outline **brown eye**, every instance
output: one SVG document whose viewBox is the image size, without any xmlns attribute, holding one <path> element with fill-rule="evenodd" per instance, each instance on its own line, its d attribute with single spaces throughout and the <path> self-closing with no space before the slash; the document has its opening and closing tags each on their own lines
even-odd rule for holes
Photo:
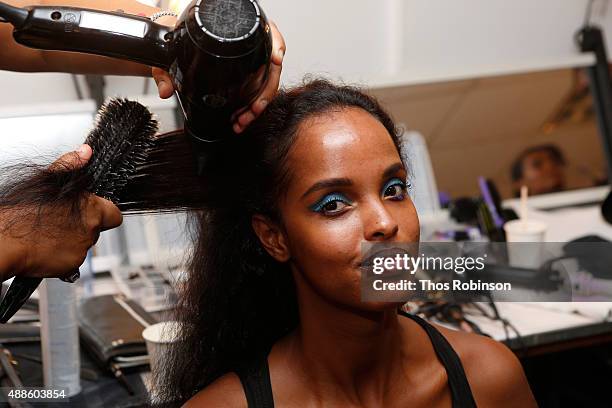
<svg viewBox="0 0 612 408">
<path fill-rule="evenodd" d="M 323 206 L 321 213 L 322 211 L 322 213 L 330 215 L 342 212 L 348 205 L 345 203 L 341 201 L 337 200 L 330 202 Z"/>
<path fill-rule="evenodd" d="M 403 189 L 401 186 L 395 185 L 387 188 L 387 189 L 385 192 L 385 196 L 397 196 L 403 193 Z"/>
<path fill-rule="evenodd" d="M 332 211 L 337 210 L 338 206 L 338 201 L 332 201 L 324 206 L 323 209 L 325 211 Z"/>
<path fill-rule="evenodd" d="M 393 178 L 386 183 L 383 192 L 383 197 L 392 199 L 397 200 L 403 200 L 406 192 L 407 187 L 405 182 L 398 178 Z"/>
<path fill-rule="evenodd" d="M 344 209 L 352 204 L 350 200 L 342 194 L 334 193 L 326 196 L 320 201 L 309 208 L 313 211 L 321 213 L 327 215 L 331 215 L 341 213 Z"/>
</svg>

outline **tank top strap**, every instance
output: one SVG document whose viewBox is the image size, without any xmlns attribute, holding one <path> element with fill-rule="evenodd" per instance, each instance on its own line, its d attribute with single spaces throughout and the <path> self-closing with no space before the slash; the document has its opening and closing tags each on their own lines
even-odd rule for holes
<svg viewBox="0 0 612 408">
<path fill-rule="evenodd" d="M 268 361 L 267 362 L 268 352 L 265 352 L 256 358 L 252 359 L 249 363 L 235 371 L 241 382 L 247 400 L 248 408 L 274 408 L 274 403 Z"/>
<path fill-rule="evenodd" d="M 435 352 L 439 360 L 446 370 L 450 389 L 453 407 L 468 408 L 477 407 L 463 367 L 459 357 L 450 344 L 438 330 L 432 325 L 418 316 L 407 313 L 402 310 L 398 310 L 400 314 L 411 319 L 421 326 L 427 334 L 431 342 Z"/>
<path fill-rule="evenodd" d="M 431 342 L 437 357 L 446 370 L 449 387 L 451 392 L 452 406 L 456 408 L 476 408 L 476 404 L 461 362 L 458 356 L 450 344 L 436 328 L 418 316 L 399 310 L 400 314 L 414 321 L 424 329 Z M 242 384 L 249 408 L 274 408 L 274 403 L 268 361 L 267 362 L 268 352 L 264 352 L 236 371 Z"/>
</svg>

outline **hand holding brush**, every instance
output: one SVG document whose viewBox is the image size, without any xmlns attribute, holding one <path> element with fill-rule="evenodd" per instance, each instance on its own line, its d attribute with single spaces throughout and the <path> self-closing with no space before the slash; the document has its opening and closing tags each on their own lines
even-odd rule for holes
<svg viewBox="0 0 612 408">
<path fill-rule="evenodd" d="M 0 240 L 2 244 L 2 258 L 5 262 L 0 268 L 0 279 L 4 281 L 13 275 L 31 277 L 65 277 L 67 271 L 77 270 L 82 263 L 88 249 L 97 241 L 100 232 L 119 226 L 122 220 L 121 212 L 111 201 L 89 194 L 83 204 L 81 224 L 77 229 L 58 222 L 57 231 L 46 231 L 50 239 L 40 239 L 40 234 L 29 234 L 34 228 L 35 216 L 25 216 L 20 210 L 19 222 L 12 226 L 10 230 L 0 235 Z M 73 168 L 78 169 L 86 165 L 92 156 L 92 148 L 88 145 L 82 145 L 79 150 L 65 154 L 51 165 L 51 169 Z M 10 219 L 16 216 L 9 210 L 5 210 L 0 213 L 0 225 L 5 225 L 4 219 Z M 53 239 L 53 235 L 60 236 L 60 239 Z"/>
<path fill-rule="evenodd" d="M 114 100 L 102 108 L 95 127 L 86 140 L 87 147 L 75 157 L 75 152 L 64 156 L 47 169 L 36 171 L 24 179 L 18 177 L 3 184 L 0 194 L 0 212 L 3 216 L 4 235 L 8 237 L 2 239 L 3 248 L 5 242 L 21 242 L 21 250 L 14 251 L 19 257 L 13 264 L 18 268 L 13 274 L 25 271 L 16 277 L 0 305 L 0 322 L 4 323 L 19 309 L 45 277 L 72 275 L 73 271 L 62 268 L 81 264 L 88 247 L 95 243 L 99 232 L 120 224 L 121 216 L 111 202 L 118 203 L 119 195 L 139 167 L 146 162 L 148 150 L 152 147 L 157 125 L 147 109 L 138 103 L 125 100 Z M 83 166 L 90 154 L 92 159 Z"/>
</svg>

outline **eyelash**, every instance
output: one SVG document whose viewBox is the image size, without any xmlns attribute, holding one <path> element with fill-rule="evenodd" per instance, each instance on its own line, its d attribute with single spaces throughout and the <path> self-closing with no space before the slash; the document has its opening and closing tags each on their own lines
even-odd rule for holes
<svg viewBox="0 0 612 408">
<path fill-rule="evenodd" d="M 325 211 L 325 206 L 326 206 L 334 202 L 341 202 L 347 205 L 352 205 L 351 201 L 343 195 L 338 193 L 333 193 L 325 196 L 321 200 L 310 207 L 311 211 L 329 215 L 336 215 L 342 212 L 342 209 L 338 210 Z M 404 200 L 406 193 L 411 187 L 411 185 L 398 178 L 393 178 L 386 183 L 382 190 L 383 197 L 386 192 L 390 187 L 399 186 L 401 187 L 401 194 L 390 199 L 394 201 L 400 201 Z"/>
<path fill-rule="evenodd" d="M 336 193 L 332 193 L 334 194 L 329 194 L 324 197 L 318 202 L 311 206 L 310 209 L 315 212 L 326 214 L 330 214 L 323 209 L 329 204 L 335 202 L 342 202 L 348 205 L 350 205 L 353 203 L 343 195 Z M 332 215 L 338 213 L 339 211 L 331 212 Z"/>
<path fill-rule="evenodd" d="M 382 190 L 382 195 L 384 197 L 388 189 L 396 186 L 400 186 L 401 191 L 401 195 L 394 196 L 393 201 L 402 201 L 405 197 L 407 191 L 411 186 L 404 181 L 396 177 L 388 181 L 385 185 Z"/>
</svg>

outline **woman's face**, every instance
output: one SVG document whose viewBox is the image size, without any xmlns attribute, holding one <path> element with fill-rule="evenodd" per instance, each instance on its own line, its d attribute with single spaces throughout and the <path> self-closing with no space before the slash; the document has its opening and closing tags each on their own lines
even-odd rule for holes
<svg viewBox="0 0 612 408">
<path fill-rule="evenodd" d="M 321 296 L 333 302 L 363 309 L 380 309 L 391 305 L 366 303 L 360 302 L 360 263 L 363 259 L 362 246 L 363 242 L 417 242 L 419 237 L 419 223 L 415 208 L 406 190 L 407 174 L 396 148 L 387 130 L 376 118 L 360 108 L 346 108 L 309 119 L 300 125 L 295 142 L 288 156 L 290 180 L 286 195 L 279 204 L 290 260 L 294 273 L 299 273 L 305 282 Z"/>
</svg>

